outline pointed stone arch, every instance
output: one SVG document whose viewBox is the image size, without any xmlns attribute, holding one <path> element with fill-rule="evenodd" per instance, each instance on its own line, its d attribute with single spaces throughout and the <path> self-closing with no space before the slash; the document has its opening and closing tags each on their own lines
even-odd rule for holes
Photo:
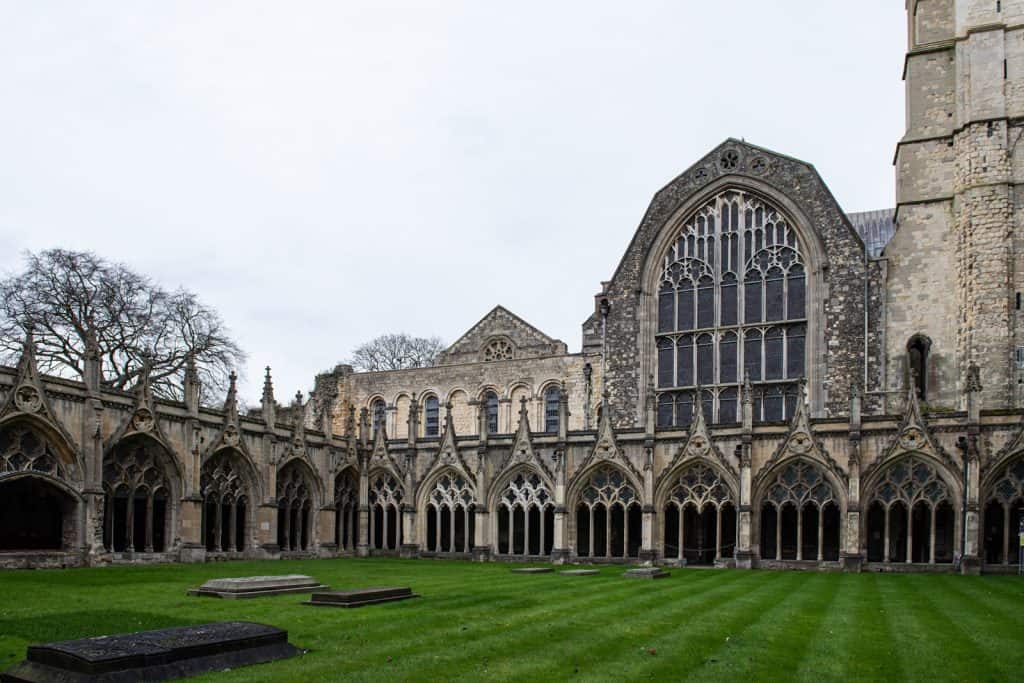
<svg viewBox="0 0 1024 683">
<path fill-rule="evenodd" d="M 344 464 L 333 475 L 334 496 L 333 501 L 335 516 L 335 542 L 339 552 L 348 553 L 354 553 L 357 547 L 359 520 L 359 483 L 360 473 L 358 467 L 353 464 Z"/>
<path fill-rule="evenodd" d="M 952 563 L 963 533 L 961 521 L 963 484 L 949 469 L 947 463 L 925 450 L 903 449 L 869 470 L 863 480 L 861 501 L 866 514 L 862 515 L 862 524 L 868 562 L 930 563 Z"/>
<path fill-rule="evenodd" d="M 312 550 L 317 544 L 317 512 L 320 508 L 323 495 L 321 483 L 316 473 L 307 461 L 300 457 L 294 457 L 280 465 L 277 472 L 275 497 L 278 505 L 278 544 L 283 552 L 300 552 Z"/>
<path fill-rule="evenodd" d="M 846 510 L 847 490 L 843 479 L 819 458 L 813 456 L 809 449 L 803 453 L 781 457 L 760 473 L 752 489 L 752 496 L 755 524 L 751 534 L 759 542 L 762 561 L 838 561 L 844 538 L 844 531 L 841 521 Z"/>
<path fill-rule="evenodd" d="M 617 463 L 606 460 L 600 460 L 592 463 L 576 475 L 568 491 L 566 500 L 572 517 L 570 531 L 573 531 L 576 556 L 593 560 L 608 560 L 639 556 L 642 524 L 642 479 L 633 477 L 629 471 Z"/>
<path fill-rule="evenodd" d="M 661 524 L 656 532 L 662 557 L 692 564 L 711 564 L 734 555 L 738 529 L 739 483 L 719 461 L 707 455 L 699 455 L 681 461 L 661 477 L 655 492 L 655 510 L 662 513 Z"/>
<path fill-rule="evenodd" d="M 262 480 L 255 465 L 239 448 L 223 446 L 205 459 L 200 469 L 200 494 L 203 498 L 201 518 L 201 542 L 209 553 L 245 553 L 256 546 L 256 512 L 259 505 L 265 498 Z"/>
<path fill-rule="evenodd" d="M 990 468 L 981 485 L 981 557 L 986 564 L 1009 566 L 1018 560 L 1017 535 L 1021 522 L 1021 511 L 1024 506 L 1024 453 L 1016 452 L 1002 458 Z"/>
<path fill-rule="evenodd" d="M 0 549 L 6 553 L 21 551 L 32 553 L 47 551 L 70 553 L 78 552 L 84 544 L 84 517 L 85 503 L 80 493 L 69 482 L 47 473 L 31 470 L 5 472 L 0 479 Z"/>
<path fill-rule="evenodd" d="M 368 542 L 371 552 L 396 552 L 403 542 L 402 523 L 402 509 L 409 497 L 401 477 L 388 467 L 378 466 L 370 471 L 368 480 L 369 486 L 368 498 L 369 510 Z"/>
<path fill-rule="evenodd" d="M 52 451 L 54 455 L 58 457 L 62 465 L 61 478 L 71 482 L 81 483 L 85 480 L 86 468 L 79 450 L 65 433 L 63 429 L 52 423 L 43 416 L 29 413 L 11 413 L 0 419 L 0 434 L 10 430 L 17 430 L 19 425 L 24 425 L 38 434 Z"/>
<path fill-rule="evenodd" d="M 475 484 L 460 468 L 453 465 L 444 465 L 436 469 L 418 488 L 416 498 L 416 508 L 418 512 L 419 533 L 417 537 L 424 539 L 422 545 L 427 552 L 467 554 L 471 551 L 475 529 L 475 512 L 480 503 Z"/>
<path fill-rule="evenodd" d="M 165 443 L 150 432 L 133 432 L 108 446 L 103 460 L 104 522 L 103 544 L 109 553 L 125 553 L 128 559 L 137 553 L 168 552 L 176 538 L 177 520 L 183 488 L 183 471 L 179 461 Z"/>
<path fill-rule="evenodd" d="M 554 546 L 555 502 L 553 480 L 536 465 L 529 463 L 519 463 L 508 468 L 495 480 L 488 498 L 488 508 L 491 512 L 491 536 L 494 540 L 494 550 L 497 555 L 520 556 L 550 556 Z"/>
</svg>

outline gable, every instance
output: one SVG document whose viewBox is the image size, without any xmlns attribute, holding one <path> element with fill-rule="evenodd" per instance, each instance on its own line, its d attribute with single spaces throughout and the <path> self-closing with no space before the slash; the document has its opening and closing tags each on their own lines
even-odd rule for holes
<svg viewBox="0 0 1024 683">
<path fill-rule="evenodd" d="M 497 306 L 454 343 L 439 355 L 436 364 L 445 365 L 512 359 L 531 358 L 567 354 L 567 346 L 562 342 L 552 338 L 501 306 Z"/>
</svg>

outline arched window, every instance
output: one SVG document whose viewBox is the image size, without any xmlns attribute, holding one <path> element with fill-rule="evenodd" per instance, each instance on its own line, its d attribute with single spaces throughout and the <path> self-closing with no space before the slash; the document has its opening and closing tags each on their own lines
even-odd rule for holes
<svg viewBox="0 0 1024 683">
<path fill-rule="evenodd" d="M 710 391 L 710 404 L 705 406 L 713 422 L 735 422 L 738 390 L 745 372 L 758 387 L 754 395 L 754 416 L 756 421 L 788 420 L 795 408 L 784 398 L 806 371 L 806 274 L 804 257 L 795 231 L 780 211 L 756 195 L 730 189 L 714 197 L 685 222 L 664 257 L 658 293 L 658 314 L 656 342 L 659 427 L 686 426 L 691 422 L 692 395 L 698 385 Z"/>
<path fill-rule="evenodd" d="M 429 396 L 425 401 L 425 423 L 425 436 L 430 437 L 435 437 L 439 435 L 439 399 L 435 396 Z"/>
<path fill-rule="evenodd" d="M 496 434 L 498 431 L 498 397 L 496 393 L 492 391 L 487 391 L 484 396 L 484 400 L 486 409 L 487 429 L 489 434 Z"/>
<path fill-rule="evenodd" d="M 383 399 L 378 398 L 373 401 L 371 405 L 373 432 L 375 435 L 379 428 L 385 426 L 386 412 L 386 405 Z"/>
<path fill-rule="evenodd" d="M 908 382 L 916 382 L 916 392 L 919 399 L 925 402 L 927 393 L 927 367 L 931 341 L 927 337 L 920 335 L 915 335 L 908 341 L 907 348 L 909 373 Z"/>
<path fill-rule="evenodd" d="M 558 386 L 552 385 L 545 390 L 544 397 L 544 406 L 545 432 L 552 433 L 558 432 L 559 424 L 559 405 L 561 397 L 561 392 Z"/>
<path fill-rule="evenodd" d="M 953 506 L 956 498 L 934 467 L 924 459 L 912 454 L 888 466 L 869 499 L 868 522 L 868 561 L 932 563 L 944 563 L 953 561 L 955 520 Z"/>
<path fill-rule="evenodd" d="M 580 494 L 576 506 L 577 556 L 593 558 L 638 557 L 642 536 L 641 505 L 636 491 L 624 474 L 616 468 L 606 464 L 592 473 Z"/>
</svg>

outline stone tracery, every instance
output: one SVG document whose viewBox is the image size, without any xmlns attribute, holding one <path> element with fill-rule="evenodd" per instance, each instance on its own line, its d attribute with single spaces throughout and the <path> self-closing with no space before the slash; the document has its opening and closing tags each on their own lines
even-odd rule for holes
<svg viewBox="0 0 1024 683">
<path fill-rule="evenodd" d="M 577 555 L 592 558 L 636 557 L 639 553 L 641 526 L 641 508 L 638 494 L 626 475 L 617 467 L 609 465 L 599 465 L 591 471 L 579 494 L 576 509 Z"/>
<path fill-rule="evenodd" d="M 554 538 L 554 499 L 547 485 L 538 473 L 529 469 L 521 469 L 510 478 L 497 502 L 497 526 L 496 553 L 511 555 L 550 555 Z"/>
</svg>

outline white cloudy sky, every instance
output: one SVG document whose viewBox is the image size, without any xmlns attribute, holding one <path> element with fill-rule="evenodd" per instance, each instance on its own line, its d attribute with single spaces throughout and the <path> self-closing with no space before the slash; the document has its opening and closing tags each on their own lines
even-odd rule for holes
<svg viewBox="0 0 1024 683">
<path fill-rule="evenodd" d="M 57 247 L 91 250 L 144 271 L 170 287 L 184 284 L 219 309 L 250 356 L 243 393 L 255 401 L 263 365 L 273 365 L 279 398 L 310 388 L 314 374 L 345 358 L 354 345 L 383 332 L 401 330 L 453 340 L 498 302 L 578 350 L 581 327 L 601 280 L 609 278 L 654 192 L 724 138 L 734 136 L 814 163 L 847 212 L 893 205 L 893 151 L 903 128 L 902 58 L 906 36 L 904 3 L 882 0 L 845 3 L 808 0 L 503 2 L 295 2 L 68 2 L 0 0 L 0 272 L 18 269 L 21 251 Z"/>
</svg>

